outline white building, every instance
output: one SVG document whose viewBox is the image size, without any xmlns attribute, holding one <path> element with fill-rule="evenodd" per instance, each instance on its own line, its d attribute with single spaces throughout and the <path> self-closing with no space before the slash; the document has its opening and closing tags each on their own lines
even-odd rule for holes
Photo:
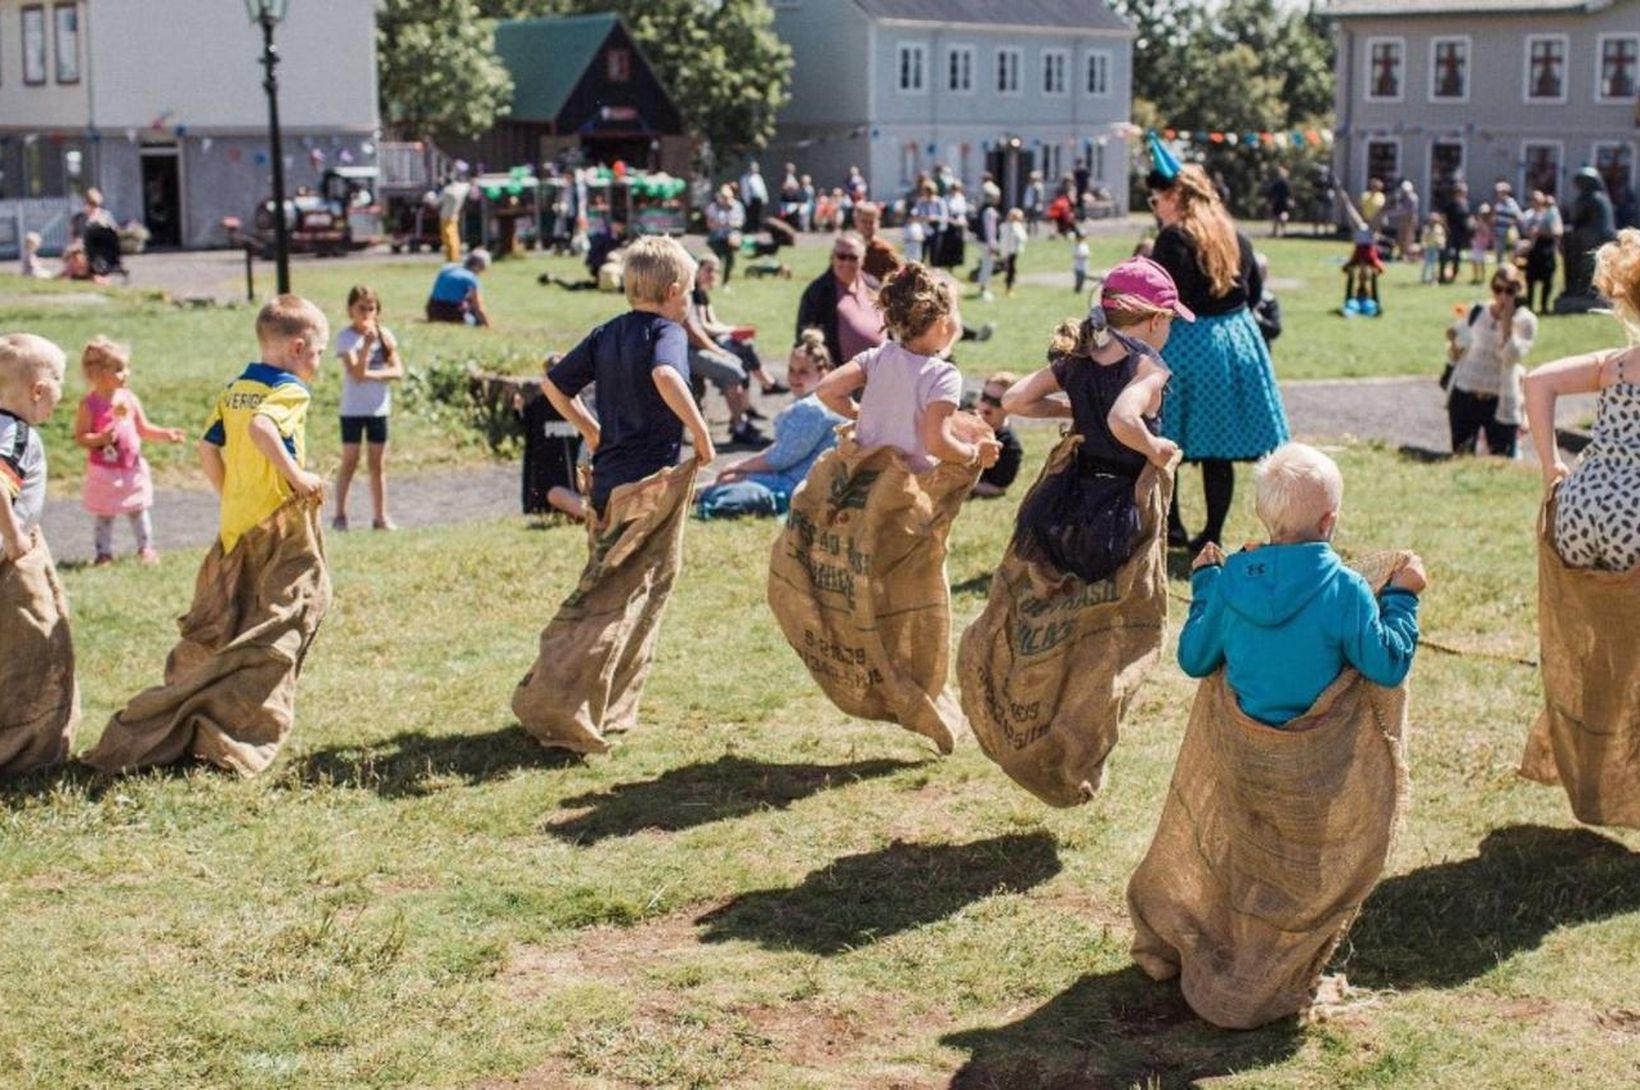
<svg viewBox="0 0 1640 1090">
<path fill-rule="evenodd" d="M 154 245 L 208 246 L 224 243 L 223 217 L 235 216 L 248 227 L 256 204 L 272 193 L 260 29 L 249 22 L 243 0 L 0 0 L 0 197 L 45 197 L 72 194 L 97 184 L 117 220 L 146 222 Z M 374 0 L 291 0 L 285 21 L 276 28 L 287 188 L 315 183 L 324 167 L 341 162 L 372 163 L 378 124 Z"/>
</svg>

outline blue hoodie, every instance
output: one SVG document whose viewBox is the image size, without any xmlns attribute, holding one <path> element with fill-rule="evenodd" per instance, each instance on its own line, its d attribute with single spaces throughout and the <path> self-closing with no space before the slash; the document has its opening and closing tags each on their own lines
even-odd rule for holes
<svg viewBox="0 0 1640 1090">
<path fill-rule="evenodd" d="M 1304 714 L 1348 664 L 1376 685 L 1398 686 L 1410 669 L 1418 638 L 1416 594 L 1397 588 L 1386 588 L 1377 600 L 1363 576 L 1345 566 L 1326 541 L 1263 546 L 1231 556 L 1223 567 L 1205 566 L 1192 575 L 1193 602 L 1179 641 L 1178 662 L 1188 676 L 1205 678 L 1225 663 L 1228 681 L 1245 713 L 1261 722 L 1278 727 Z"/>
</svg>

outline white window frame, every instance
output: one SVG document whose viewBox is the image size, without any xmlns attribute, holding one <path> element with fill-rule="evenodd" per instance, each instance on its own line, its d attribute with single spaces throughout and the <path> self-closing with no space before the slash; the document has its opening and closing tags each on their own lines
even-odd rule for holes
<svg viewBox="0 0 1640 1090">
<path fill-rule="evenodd" d="M 1082 77 L 1082 92 L 1087 98 L 1111 98 L 1111 79 L 1114 62 L 1114 54 L 1112 50 L 1097 49 L 1089 51 L 1084 55 Z M 1096 59 L 1102 63 L 1103 68 L 1101 84 L 1103 90 L 1093 91 L 1088 88 L 1092 67 Z"/>
<path fill-rule="evenodd" d="M 1070 51 L 1062 48 L 1043 48 L 1040 53 L 1042 80 L 1041 91 L 1044 97 L 1055 98 L 1069 97 L 1070 91 Z M 1057 90 L 1048 87 L 1048 77 L 1056 61 L 1058 66 L 1059 86 Z"/>
<path fill-rule="evenodd" d="M 1400 103 L 1405 100 L 1407 79 L 1407 49 L 1405 36 L 1378 36 L 1365 39 L 1363 101 L 1375 103 Z M 1373 65 L 1373 57 L 1374 47 L 1381 44 L 1395 44 L 1400 51 L 1399 72 L 1397 94 L 1393 96 L 1378 96 L 1373 93 L 1374 76 Z"/>
<path fill-rule="evenodd" d="M 1524 105 L 1535 106 L 1563 105 L 1567 103 L 1571 76 L 1572 57 L 1569 44 L 1569 36 L 1564 33 L 1536 33 L 1525 36 L 1523 51 L 1522 90 L 1522 101 Z M 1562 45 L 1562 62 L 1561 95 L 1556 98 L 1533 97 L 1531 93 L 1532 85 L 1532 47 L 1536 42 L 1557 41 Z"/>
<path fill-rule="evenodd" d="M 1568 196 L 1560 187 L 1566 176 L 1566 152 L 1564 140 L 1539 138 L 1528 138 L 1521 141 L 1519 148 L 1519 160 L 1521 167 L 1520 187 L 1516 191 L 1522 196 L 1529 196 L 1532 187 L 1528 175 L 1529 162 L 1527 156 L 1527 148 L 1540 146 L 1553 148 L 1556 152 L 1556 196 L 1557 200 Z"/>
<path fill-rule="evenodd" d="M 1468 140 L 1462 136 L 1451 136 L 1435 135 L 1430 138 L 1426 147 L 1424 184 L 1421 191 L 1425 196 L 1426 200 L 1433 201 L 1435 189 L 1434 177 L 1435 173 L 1434 150 L 1437 145 L 1457 145 L 1460 150 L 1460 167 L 1456 180 L 1467 181 L 1468 168 L 1470 164 L 1468 154 Z M 1432 206 L 1431 210 L 1440 211 Z M 1477 202 L 1471 202 L 1473 207 Z"/>
<path fill-rule="evenodd" d="M 1429 52 L 1427 102 L 1436 105 L 1457 105 L 1466 104 L 1470 101 L 1473 78 L 1473 62 L 1474 54 L 1472 38 L 1467 35 L 1444 35 L 1431 38 Z M 1436 94 L 1438 77 L 1437 56 L 1439 45 L 1461 42 L 1464 52 L 1462 95 L 1458 96 L 1440 96 Z"/>
<path fill-rule="evenodd" d="M 1633 96 L 1607 96 L 1602 93 L 1603 74 L 1603 56 L 1605 44 L 1610 40 L 1625 39 L 1636 42 L 1637 64 L 1640 64 L 1640 34 L 1611 32 L 1598 34 L 1594 56 L 1594 77 L 1593 100 L 1597 105 L 1630 105 L 1634 100 Z M 1635 77 L 1638 91 L 1640 91 L 1640 70 L 1636 71 Z M 1614 140 L 1605 143 L 1619 143 Z"/>
<path fill-rule="evenodd" d="M 1631 187 L 1640 179 L 1640 152 L 1635 141 L 1617 139 L 1595 140 L 1591 145 L 1589 165 L 1598 170 L 1599 154 L 1601 149 L 1609 147 L 1627 148 L 1629 153 L 1630 183 Z"/>
<path fill-rule="evenodd" d="M 1405 150 L 1401 136 L 1374 136 L 1366 138 L 1362 146 L 1362 166 L 1363 174 L 1357 189 L 1364 192 L 1372 176 L 1372 168 L 1371 149 L 1373 145 L 1392 145 L 1395 149 L 1395 176 L 1380 179 L 1384 184 L 1387 192 L 1404 174 L 1403 170 Z"/>
<path fill-rule="evenodd" d="M 968 43 L 952 44 L 947 50 L 946 63 L 947 89 L 948 93 L 971 95 L 975 90 L 975 76 L 977 72 L 977 51 L 974 45 Z M 963 87 L 952 86 L 951 77 L 951 66 L 958 56 L 965 56 L 967 61 L 966 71 L 967 85 Z"/>
<path fill-rule="evenodd" d="M 901 41 L 896 43 L 895 60 L 895 86 L 899 94 L 912 95 L 928 94 L 929 81 L 929 50 L 927 41 Z M 906 70 L 905 59 L 908 53 L 914 53 L 918 59 L 915 70 L 919 78 L 916 86 L 908 87 L 905 83 Z"/>
<path fill-rule="evenodd" d="M 995 54 L 996 62 L 993 68 L 997 94 L 1012 96 L 1023 95 L 1023 66 L 1024 50 L 1019 47 L 1004 46 L 997 49 Z M 1012 88 L 1004 88 L 1002 77 L 1003 57 L 1012 57 L 1013 61 L 1012 74 Z"/>
</svg>

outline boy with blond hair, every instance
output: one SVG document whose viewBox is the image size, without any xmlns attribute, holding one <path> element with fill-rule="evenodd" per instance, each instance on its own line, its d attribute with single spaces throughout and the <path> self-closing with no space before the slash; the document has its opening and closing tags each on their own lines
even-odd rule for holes
<svg viewBox="0 0 1640 1090">
<path fill-rule="evenodd" d="M 31 333 L 0 336 L 0 717 L 0 774 L 14 774 L 58 763 L 66 757 L 80 715 L 71 637 L 63 591 L 38 526 L 46 492 L 47 460 L 38 427 L 48 419 L 61 397 L 66 365 L 61 348 Z"/>
<path fill-rule="evenodd" d="M 1343 480 L 1337 465 L 1322 452 L 1305 444 L 1287 443 L 1259 462 L 1256 471 L 1256 510 L 1271 539 L 1227 558 L 1214 544 L 1204 548 L 1193 566 L 1191 608 L 1179 641 L 1179 665 L 1189 677 L 1207 677 L 1222 665 L 1243 713 L 1277 728 L 1304 714 L 1347 665 L 1371 682 L 1388 688 L 1399 685 L 1409 671 L 1418 640 L 1418 595 L 1427 583 L 1422 561 L 1415 553 L 1402 563 L 1383 592 L 1376 596 L 1362 575 L 1345 566 L 1330 545 L 1341 507 Z"/>
<path fill-rule="evenodd" d="M 251 777 L 270 766 L 293 724 L 296 682 L 308 649 L 327 610 L 331 593 L 318 524 L 323 479 L 305 468 L 305 424 L 311 396 L 308 385 L 317 373 L 330 335 L 324 313 L 308 300 L 286 293 L 265 304 L 255 321 L 260 357 L 219 392 L 198 448 L 204 470 L 220 500 L 219 536 L 197 575 L 194 604 L 180 623 L 182 637 L 167 659 L 164 684 L 139 694 L 110 721 L 100 742 L 82 759 L 110 774 L 195 757 Z"/>
<path fill-rule="evenodd" d="M 976 410 L 981 419 L 993 429 L 994 437 L 1001 447 L 996 463 L 984 470 L 972 493 L 974 497 L 993 498 L 1003 496 L 1017 478 L 1023 460 L 1023 447 L 1008 423 L 1009 415 L 1003 407 L 1003 397 L 1018 380 L 1018 376 L 1010 371 L 997 371 L 986 377 L 977 400 Z"/>
</svg>

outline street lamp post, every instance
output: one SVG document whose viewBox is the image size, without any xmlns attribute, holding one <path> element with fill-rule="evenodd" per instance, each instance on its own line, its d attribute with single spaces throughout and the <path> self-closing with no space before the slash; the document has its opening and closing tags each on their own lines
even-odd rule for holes
<svg viewBox="0 0 1640 1090">
<path fill-rule="evenodd" d="M 263 35 L 262 63 L 266 72 L 264 86 L 268 100 L 270 153 L 272 168 L 273 206 L 277 290 L 280 295 L 290 293 L 288 228 L 285 205 L 284 165 L 278 105 L 278 82 L 276 73 L 279 57 L 273 40 L 274 28 L 284 18 L 289 0 L 245 0 L 247 12 L 253 24 L 260 25 Z"/>
</svg>

